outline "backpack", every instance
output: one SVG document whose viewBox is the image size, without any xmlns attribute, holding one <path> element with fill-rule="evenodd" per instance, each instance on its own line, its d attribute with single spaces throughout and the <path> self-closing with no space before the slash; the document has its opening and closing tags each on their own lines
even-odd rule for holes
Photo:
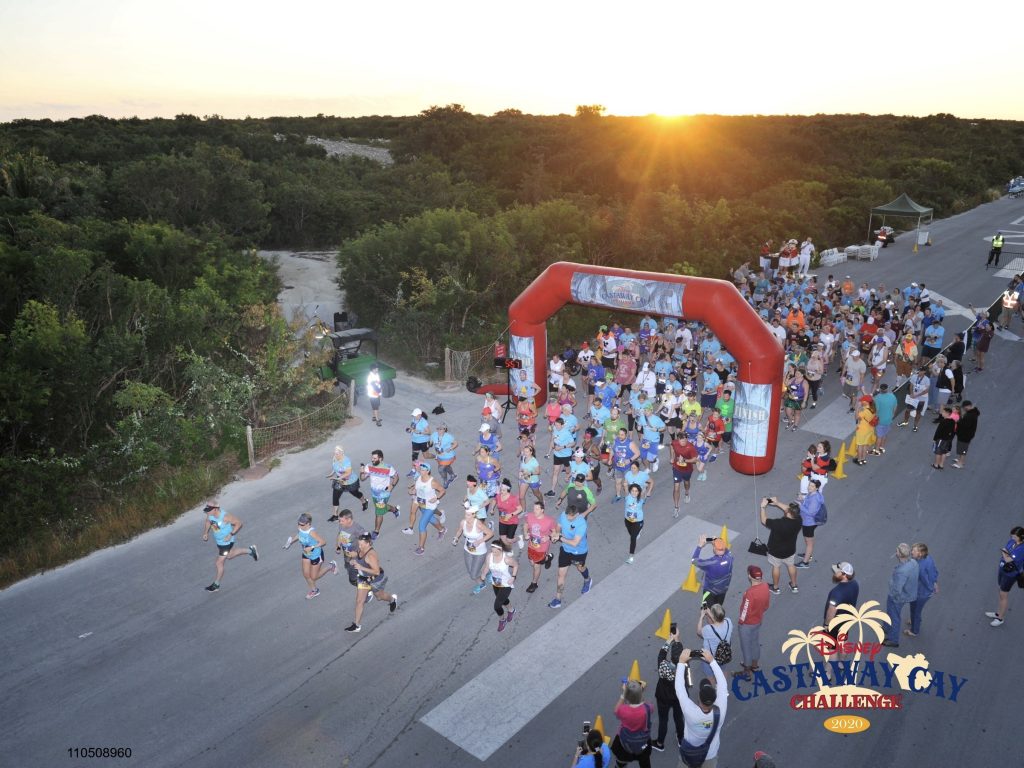
<svg viewBox="0 0 1024 768">
<path fill-rule="evenodd" d="M 834 458 L 830 458 L 828 462 L 828 471 L 833 472 L 837 469 L 837 463 Z"/>
<path fill-rule="evenodd" d="M 822 525 L 827 523 L 828 517 L 828 511 L 826 505 L 823 500 L 814 517 L 814 521 L 816 525 Z"/>
<path fill-rule="evenodd" d="M 651 714 L 651 705 L 644 701 L 643 706 L 645 710 L 646 719 L 644 727 L 635 731 L 624 728 L 620 728 L 618 735 L 619 741 L 624 750 L 632 754 L 642 754 L 646 749 L 650 740 Z"/>
<path fill-rule="evenodd" d="M 730 643 L 719 635 L 713 626 L 709 625 L 719 642 L 714 652 L 715 661 L 720 665 L 724 665 L 728 663 L 732 660 L 732 651 Z M 727 636 L 731 630 L 731 621 L 728 625 Z M 728 618 L 726 621 L 729 622 Z"/>
</svg>

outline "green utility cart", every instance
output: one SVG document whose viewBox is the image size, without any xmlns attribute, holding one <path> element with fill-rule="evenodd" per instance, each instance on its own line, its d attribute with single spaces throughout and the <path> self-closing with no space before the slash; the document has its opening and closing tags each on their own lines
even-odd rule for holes
<svg viewBox="0 0 1024 768">
<path fill-rule="evenodd" d="M 396 370 L 378 359 L 378 339 L 376 331 L 368 328 L 355 328 L 327 333 L 323 337 L 331 340 L 334 352 L 329 364 L 321 366 L 320 375 L 323 380 L 335 379 L 338 383 L 348 388 L 351 396 L 351 405 L 355 405 L 360 394 L 364 392 L 367 378 L 371 365 L 376 362 L 381 380 L 383 397 L 390 398 L 395 392 Z"/>
</svg>

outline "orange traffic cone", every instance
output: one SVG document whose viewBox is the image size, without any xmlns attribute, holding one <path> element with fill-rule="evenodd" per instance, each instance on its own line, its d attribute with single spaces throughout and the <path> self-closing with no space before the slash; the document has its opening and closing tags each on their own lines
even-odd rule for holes
<svg viewBox="0 0 1024 768">
<path fill-rule="evenodd" d="M 662 622 L 658 630 L 655 632 L 655 636 L 667 641 L 670 637 L 671 615 L 670 610 L 666 609 Z"/>
<path fill-rule="evenodd" d="M 719 537 L 723 542 L 726 548 L 729 548 L 730 546 L 727 527 L 723 524 Z"/>
<path fill-rule="evenodd" d="M 847 456 L 853 456 L 856 452 L 856 435 L 851 437 L 851 441 L 847 450 Z"/>
<path fill-rule="evenodd" d="M 688 576 L 681 586 L 682 591 L 698 592 L 700 585 L 697 578 L 696 569 L 695 565 L 691 564 L 691 567 Z"/>
<path fill-rule="evenodd" d="M 628 678 L 629 680 L 633 680 L 640 681 L 640 670 L 638 660 L 634 660 Z"/>
<path fill-rule="evenodd" d="M 594 720 L 593 729 L 600 732 L 603 736 L 605 744 L 610 744 L 611 740 L 611 736 L 605 735 L 605 731 L 602 717 L 601 715 L 597 715 Z"/>
</svg>

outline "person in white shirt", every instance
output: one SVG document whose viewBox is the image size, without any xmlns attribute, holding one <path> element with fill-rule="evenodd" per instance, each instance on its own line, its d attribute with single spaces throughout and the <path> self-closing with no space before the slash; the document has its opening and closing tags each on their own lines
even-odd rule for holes
<svg viewBox="0 0 1024 768">
<path fill-rule="evenodd" d="M 382 426 L 379 411 L 382 392 L 382 384 L 378 365 L 375 361 L 371 366 L 367 376 L 366 391 L 371 406 L 373 421 L 378 427 Z"/>
<path fill-rule="evenodd" d="M 811 261 L 815 248 L 813 243 L 811 237 L 807 237 L 800 247 L 798 266 L 798 273 L 805 275 L 809 273 Z"/>
<path fill-rule="evenodd" d="M 684 722 L 683 741 L 692 747 L 700 746 L 711 738 L 705 759 L 702 764 L 703 768 L 715 768 L 720 747 L 720 736 L 726 715 L 728 692 L 728 685 L 722 669 L 709 651 L 703 650 L 703 661 L 710 666 L 715 678 L 714 684 L 708 679 L 702 679 L 699 685 L 699 705 L 691 699 L 689 690 L 691 683 L 689 665 L 690 649 L 683 649 L 676 671 L 675 684 L 676 693 L 682 707 Z M 718 709 L 718 723 L 712 738 L 715 707 Z"/>
</svg>

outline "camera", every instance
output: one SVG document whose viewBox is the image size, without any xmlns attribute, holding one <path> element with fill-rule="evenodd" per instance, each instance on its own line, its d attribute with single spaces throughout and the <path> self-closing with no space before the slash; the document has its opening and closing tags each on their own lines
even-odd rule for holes
<svg viewBox="0 0 1024 768">
<path fill-rule="evenodd" d="M 703 660 L 703 649 L 694 649 L 690 651 L 689 660 Z"/>
<path fill-rule="evenodd" d="M 672 635 L 676 634 L 676 633 L 678 629 L 678 625 L 675 621 L 670 624 L 669 632 L 671 636 Z"/>
</svg>

